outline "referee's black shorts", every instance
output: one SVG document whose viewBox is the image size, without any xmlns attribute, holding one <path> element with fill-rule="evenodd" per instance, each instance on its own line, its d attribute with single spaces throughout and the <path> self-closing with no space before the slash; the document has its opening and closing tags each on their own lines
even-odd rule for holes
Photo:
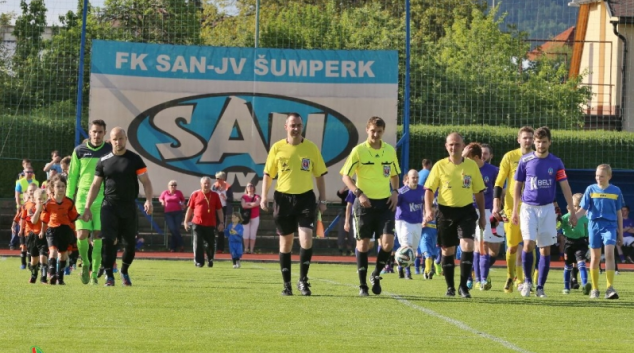
<svg viewBox="0 0 634 353">
<path fill-rule="evenodd" d="M 572 239 L 566 238 L 564 246 L 565 263 L 569 265 L 577 262 L 584 261 L 585 263 L 587 253 L 589 248 L 588 243 L 588 238 Z"/>
<path fill-rule="evenodd" d="M 369 199 L 371 206 L 372 207 L 366 208 L 362 206 L 358 198 L 356 198 L 353 205 L 353 218 L 356 240 L 367 239 L 372 239 L 374 235 L 378 238 L 385 234 L 394 234 L 395 216 L 395 212 L 389 209 L 387 202 L 390 198 L 380 199 Z"/>
<path fill-rule="evenodd" d="M 106 239 L 122 241 L 123 245 L 136 243 L 135 237 L 138 231 L 138 217 L 136 205 L 133 203 L 124 205 L 112 204 L 104 199 L 101 210 L 101 222 L 102 226 L 101 233 L 101 238 Z"/>
<path fill-rule="evenodd" d="M 278 235 L 286 235 L 293 234 L 299 227 L 312 229 L 316 218 L 316 211 L 317 209 L 315 193 L 311 190 L 301 194 L 290 194 L 274 191 L 274 220 Z"/>
<path fill-rule="evenodd" d="M 438 245 L 444 248 L 456 246 L 460 245 L 460 239 L 473 239 L 475 234 L 478 216 L 473 204 L 462 207 L 454 207 L 439 205 L 436 213 L 436 217 L 438 237 Z"/>
</svg>

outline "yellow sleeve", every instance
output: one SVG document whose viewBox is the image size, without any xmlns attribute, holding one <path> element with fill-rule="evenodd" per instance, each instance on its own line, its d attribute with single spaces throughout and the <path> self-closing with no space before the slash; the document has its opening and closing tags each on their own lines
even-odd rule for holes
<svg viewBox="0 0 634 353">
<path fill-rule="evenodd" d="M 321 153 L 315 144 L 314 147 L 313 152 L 315 156 L 313 164 L 313 174 L 315 177 L 319 177 L 325 175 L 328 171 L 325 162 Z"/>
<path fill-rule="evenodd" d="M 354 147 L 350 153 L 343 167 L 341 168 L 340 173 L 343 177 L 343 175 L 349 175 L 347 176 L 353 177 L 358 167 L 359 160 L 357 151 L 357 147 Z"/>
<path fill-rule="evenodd" d="M 278 170 L 277 169 L 276 154 L 277 156 L 277 143 L 275 143 L 271 148 L 267 157 L 266 164 L 265 163 L 264 173 L 268 175 L 272 178 L 276 178 Z"/>
<path fill-rule="evenodd" d="M 481 173 L 480 170 L 475 162 L 471 164 L 471 168 L 473 171 L 474 178 L 473 179 L 472 186 L 472 190 L 474 194 L 477 193 L 484 191 L 486 187 Z"/>
<path fill-rule="evenodd" d="M 391 176 L 396 176 L 401 174 L 400 165 L 399 167 L 398 157 L 394 148 L 392 148 L 394 158 L 393 156 L 394 163 L 393 161 L 393 168 L 391 168 L 392 172 L 391 171 Z"/>
<path fill-rule="evenodd" d="M 510 171 L 509 154 L 507 154 L 509 153 L 505 154 L 500 164 L 499 172 L 494 185 L 495 186 L 502 188 L 504 188 L 508 175 Z"/>
<path fill-rule="evenodd" d="M 425 188 L 430 190 L 434 192 L 439 188 L 440 184 L 440 177 L 439 172 L 440 174 L 439 168 L 438 166 L 440 161 L 436 163 L 435 163 L 432 168 L 428 177 L 424 185 Z"/>
</svg>

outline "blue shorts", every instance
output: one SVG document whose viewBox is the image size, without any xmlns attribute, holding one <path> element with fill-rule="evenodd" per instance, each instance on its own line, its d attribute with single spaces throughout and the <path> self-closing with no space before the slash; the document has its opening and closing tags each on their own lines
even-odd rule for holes
<svg viewBox="0 0 634 353">
<path fill-rule="evenodd" d="M 438 254 L 437 239 L 437 235 L 435 231 L 434 234 L 430 234 L 424 231 L 419 242 L 418 252 L 426 257 L 433 257 L 435 258 Z"/>
<path fill-rule="evenodd" d="M 617 233 L 617 222 L 599 219 L 597 220 L 589 220 L 588 226 L 589 236 L 589 247 L 592 249 L 596 249 L 601 248 L 602 245 L 616 245 Z"/>
</svg>

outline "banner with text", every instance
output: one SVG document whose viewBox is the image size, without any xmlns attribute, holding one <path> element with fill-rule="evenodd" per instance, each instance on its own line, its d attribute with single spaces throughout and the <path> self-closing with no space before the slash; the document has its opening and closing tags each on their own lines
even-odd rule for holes
<svg viewBox="0 0 634 353">
<path fill-rule="evenodd" d="M 398 55 L 396 51 L 343 51 L 236 48 L 145 44 L 94 40 L 92 47 L 90 103 L 90 120 L 103 119 L 109 127 L 121 126 L 128 132 L 128 148 L 140 154 L 147 164 L 156 196 L 166 189 L 169 180 L 178 180 L 179 189 L 186 195 L 199 188 L 200 176 L 214 176 L 217 171 L 225 171 L 234 192 L 240 195 L 248 182 L 260 184 L 269 147 L 286 136 L 284 124 L 288 112 L 298 112 L 304 119 L 304 135 L 320 148 L 329 170 L 326 180 L 329 200 L 337 200 L 336 191 L 343 186 L 339 171 L 351 149 L 366 139 L 366 123 L 371 116 L 380 116 L 387 122 L 387 130 L 382 139 L 391 144 L 396 144 L 396 122 L 398 94 Z"/>
</svg>

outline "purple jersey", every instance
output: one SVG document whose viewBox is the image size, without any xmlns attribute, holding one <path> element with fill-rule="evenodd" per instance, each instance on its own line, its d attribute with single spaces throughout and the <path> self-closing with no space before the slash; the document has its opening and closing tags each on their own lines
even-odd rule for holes
<svg viewBox="0 0 634 353">
<path fill-rule="evenodd" d="M 492 165 L 488 163 L 484 163 L 482 167 L 480 167 L 480 171 L 482 175 L 485 186 L 484 195 L 485 205 L 485 209 L 491 210 L 493 205 L 493 190 L 497 176 L 499 172 L 499 168 Z M 474 207 L 478 208 L 477 205 L 474 201 Z"/>
<path fill-rule="evenodd" d="M 395 219 L 404 221 L 411 224 L 422 223 L 423 219 L 423 214 L 422 216 L 425 189 L 421 186 L 419 186 L 415 189 L 411 189 L 407 186 L 404 186 L 398 190 L 398 198 Z"/>
<path fill-rule="evenodd" d="M 527 204 L 537 206 L 546 205 L 554 202 L 556 194 L 556 183 L 567 180 L 567 177 L 563 163 L 559 158 L 550 153 L 544 158 L 538 158 L 534 151 L 521 157 L 514 179 L 519 182 L 524 182 L 524 189 L 522 193 L 521 201 Z"/>
<path fill-rule="evenodd" d="M 351 203 L 353 204 L 356 198 L 356 197 L 353 192 L 349 190 L 347 195 L 345 199 L 346 204 L 347 203 Z"/>
</svg>

